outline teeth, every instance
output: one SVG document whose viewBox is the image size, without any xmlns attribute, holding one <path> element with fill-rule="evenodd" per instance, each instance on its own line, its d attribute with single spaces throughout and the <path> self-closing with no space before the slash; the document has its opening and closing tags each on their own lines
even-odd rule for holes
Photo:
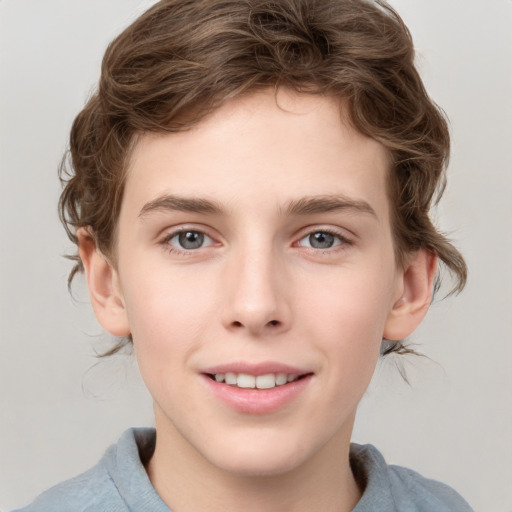
<svg viewBox="0 0 512 512">
<path fill-rule="evenodd" d="M 237 378 L 236 374 L 232 373 L 226 373 L 225 376 L 225 383 L 231 385 L 237 385 Z"/>
<path fill-rule="evenodd" d="M 255 388 L 256 384 L 256 377 L 246 374 L 239 374 L 237 378 L 237 387 L 242 388 Z"/>
<path fill-rule="evenodd" d="M 256 387 L 259 389 L 270 389 L 275 387 L 276 385 L 276 378 L 274 374 L 266 374 L 268 375 L 263 375 L 256 377 L 255 382 Z"/>
<path fill-rule="evenodd" d="M 297 380 L 299 376 L 296 374 L 287 374 L 283 373 L 273 374 L 268 374 L 256 376 L 242 373 L 238 374 L 227 372 L 226 374 L 220 373 L 214 375 L 215 380 L 220 383 L 224 382 L 229 385 L 249 389 L 269 389 L 289 383 Z"/>
<path fill-rule="evenodd" d="M 275 382 L 277 386 L 286 384 L 288 382 L 287 377 L 287 375 L 283 373 L 280 373 L 276 375 L 276 377 Z"/>
</svg>

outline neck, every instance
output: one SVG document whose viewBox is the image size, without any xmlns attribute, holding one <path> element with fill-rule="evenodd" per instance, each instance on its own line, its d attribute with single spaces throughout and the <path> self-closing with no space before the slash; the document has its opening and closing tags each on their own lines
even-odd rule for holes
<svg viewBox="0 0 512 512">
<path fill-rule="evenodd" d="M 157 419 L 157 439 L 154 453 L 146 468 L 150 479 L 159 496 L 170 509 L 186 512 L 232 512 L 242 510 L 249 512 L 259 512 L 263 510 L 270 512 L 302 512 L 314 510 L 320 512 L 350 512 L 362 495 L 350 468 L 349 457 L 350 436 L 336 436 L 313 457 L 288 471 L 269 475 L 243 475 L 224 470 L 206 460 L 169 424 L 159 425 Z"/>
</svg>

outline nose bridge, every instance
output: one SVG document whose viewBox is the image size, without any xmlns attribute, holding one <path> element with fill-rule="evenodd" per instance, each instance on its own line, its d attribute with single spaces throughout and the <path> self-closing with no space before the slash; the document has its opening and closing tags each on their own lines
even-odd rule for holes
<svg viewBox="0 0 512 512">
<path fill-rule="evenodd" d="M 269 329 L 275 331 L 278 327 L 282 329 L 287 324 L 289 319 L 288 308 L 285 297 L 285 292 L 282 288 L 282 265 L 279 256 L 275 254 L 271 241 L 252 240 L 245 243 L 237 250 L 231 254 L 227 271 L 228 275 L 227 279 L 228 295 L 226 302 L 225 319 L 226 326 L 230 328 L 245 328 L 255 335 Z"/>
</svg>

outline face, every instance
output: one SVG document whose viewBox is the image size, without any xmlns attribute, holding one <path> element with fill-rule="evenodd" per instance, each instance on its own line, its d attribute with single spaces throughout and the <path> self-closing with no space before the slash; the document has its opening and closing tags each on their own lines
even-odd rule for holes
<svg viewBox="0 0 512 512">
<path fill-rule="evenodd" d="M 403 293 L 403 273 L 395 263 L 386 186 L 388 159 L 384 147 L 354 130 L 340 113 L 339 101 L 326 97 L 301 95 L 282 90 L 258 93 L 232 100 L 191 130 L 181 134 L 142 135 L 132 156 L 119 221 L 115 289 L 125 316 L 126 330 L 132 333 L 139 368 L 155 403 L 157 432 L 174 443 L 192 449 L 205 463 L 239 474 L 276 474 L 332 454 L 335 446 L 348 446 L 357 405 L 371 378 L 390 314 Z"/>
</svg>

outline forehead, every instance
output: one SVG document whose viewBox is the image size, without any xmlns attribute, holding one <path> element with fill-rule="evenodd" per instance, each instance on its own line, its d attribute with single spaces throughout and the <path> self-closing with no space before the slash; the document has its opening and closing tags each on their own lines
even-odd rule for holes
<svg viewBox="0 0 512 512">
<path fill-rule="evenodd" d="M 124 200 L 140 212 L 148 202 L 166 194 L 206 198 L 234 208 L 238 206 L 262 208 L 263 199 L 271 198 L 276 208 L 305 196 L 336 194 L 367 202 L 382 216 L 387 217 L 388 206 L 386 188 L 389 159 L 387 150 L 378 142 L 363 135 L 351 126 L 347 113 L 348 107 L 336 97 L 301 94 L 285 89 L 256 92 L 230 100 L 202 121 L 187 131 L 171 134 L 147 134 L 140 136 L 132 155 L 128 171 Z"/>
</svg>

